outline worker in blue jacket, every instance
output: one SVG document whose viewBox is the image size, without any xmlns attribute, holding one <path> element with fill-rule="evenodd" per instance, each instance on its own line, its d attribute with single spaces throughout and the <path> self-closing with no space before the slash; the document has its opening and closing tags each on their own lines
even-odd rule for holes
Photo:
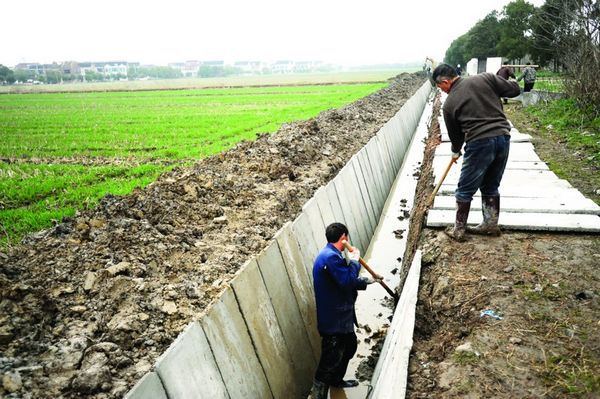
<svg viewBox="0 0 600 399">
<path fill-rule="evenodd" d="M 357 323 L 354 305 L 358 294 L 357 290 L 365 290 L 367 285 L 379 280 L 359 276 L 361 266 L 358 261 L 361 255 L 357 248 L 348 253 L 351 262 L 347 262 L 343 255 L 343 241 L 349 241 L 349 233 L 347 227 L 341 223 L 333 223 L 326 228 L 327 244 L 318 255 L 314 263 L 313 270 L 314 287 L 317 313 L 318 330 L 322 338 L 322 348 L 320 361 L 315 375 L 312 393 L 312 399 L 326 399 L 330 386 L 345 388 L 355 387 L 359 383 L 355 380 L 343 380 L 349 362 L 356 352 L 357 348 L 357 337 L 353 328 Z"/>
</svg>

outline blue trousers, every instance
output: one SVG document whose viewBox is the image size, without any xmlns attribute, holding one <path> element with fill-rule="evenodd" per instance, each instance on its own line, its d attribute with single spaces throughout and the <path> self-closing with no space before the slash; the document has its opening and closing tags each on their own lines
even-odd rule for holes
<svg viewBox="0 0 600 399">
<path fill-rule="evenodd" d="M 465 146 L 464 156 L 458 186 L 455 192 L 455 197 L 457 202 L 471 202 L 474 194 L 480 189 L 482 196 L 495 196 L 499 195 L 498 189 L 503 175 L 508 158 L 510 145 L 510 136 L 506 135 L 480 139 L 468 142 Z"/>
</svg>

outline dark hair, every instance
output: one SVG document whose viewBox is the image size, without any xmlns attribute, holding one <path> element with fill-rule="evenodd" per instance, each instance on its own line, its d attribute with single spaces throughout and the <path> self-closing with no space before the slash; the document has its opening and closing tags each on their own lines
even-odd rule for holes
<svg viewBox="0 0 600 399">
<path fill-rule="evenodd" d="M 527 62 L 526 65 L 531 65 L 531 62 Z"/>
<path fill-rule="evenodd" d="M 456 70 L 451 66 L 447 64 L 443 63 L 442 63 L 435 68 L 432 75 L 432 79 L 434 83 L 438 83 L 437 81 L 438 77 L 446 78 L 451 79 L 457 76 L 458 76 Z"/>
<path fill-rule="evenodd" d="M 348 235 L 348 230 L 345 225 L 341 223 L 336 222 L 327 226 L 325 233 L 328 243 L 334 243 L 338 241 L 344 234 Z"/>
</svg>

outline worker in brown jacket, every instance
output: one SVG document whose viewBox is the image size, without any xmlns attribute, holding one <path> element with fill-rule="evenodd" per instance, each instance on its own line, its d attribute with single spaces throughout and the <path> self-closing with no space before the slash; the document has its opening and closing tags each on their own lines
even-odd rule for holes
<svg viewBox="0 0 600 399">
<path fill-rule="evenodd" d="M 510 143 L 510 126 L 498 97 L 516 97 L 520 92 L 519 84 L 490 73 L 484 73 L 464 78 L 459 77 L 451 65 L 441 64 L 433 70 L 432 79 L 437 86 L 448 95 L 443 107 L 443 115 L 451 142 L 452 157 L 456 160 L 461 156 L 461 149 L 465 143 L 465 150 L 458 186 L 455 193 L 457 211 L 454 227 L 445 231 L 452 238 L 459 241 L 464 240 L 468 216 L 472 199 L 477 190 L 481 190 L 483 223 L 468 231 L 479 234 L 499 235 L 498 221 L 500 208 L 500 194 L 498 190 L 508 158 Z"/>
<path fill-rule="evenodd" d="M 511 67 L 509 65 L 508 67 L 508 62 L 504 62 L 502 67 L 496 72 L 496 75 L 500 76 L 507 80 L 509 80 L 509 78 L 516 79 L 516 77 Z M 508 104 L 508 100 L 505 96 L 503 99 L 504 104 Z"/>
</svg>

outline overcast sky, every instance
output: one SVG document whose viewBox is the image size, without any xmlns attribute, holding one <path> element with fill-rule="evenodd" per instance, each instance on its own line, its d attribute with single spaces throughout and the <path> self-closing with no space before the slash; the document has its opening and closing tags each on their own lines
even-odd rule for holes
<svg viewBox="0 0 600 399">
<path fill-rule="evenodd" d="M 0 63 L 11 67 L 20 62 L 103 61 L 118 60 L 165 65 L 169 62 L 192 60 L 318 60 L 348 65 L 421 61 L 428 55 L 440 61 L 451 41 L 463 34 L 492 10 L 500 10 L 511 0 L 364 0 L 360 2 L 349 0 L 305 0 L 292 2 L 284 0 L 171 0 L 158 3 L 133 0 L 105 0 L 95 3 L 72 0 L 30 0 L 25 3 L 14 1 L 2 2 Z M 544 0 L 529 0 L 533 5 L 540 6 Z"/>
</svg>

